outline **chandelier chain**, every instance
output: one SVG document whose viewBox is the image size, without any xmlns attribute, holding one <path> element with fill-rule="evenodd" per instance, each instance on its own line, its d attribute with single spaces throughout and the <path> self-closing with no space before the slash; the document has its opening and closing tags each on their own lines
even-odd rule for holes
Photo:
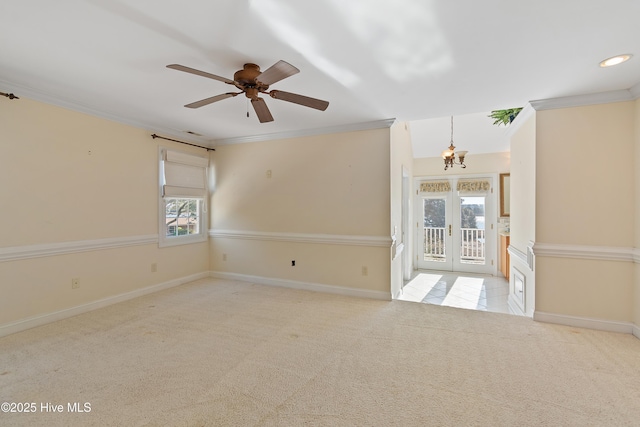
<svg viewBox="0 0 640 427">
<path fill-rule="evenodd" d="M 453 145 L 453 116 L 451 116 L 451 145 Z"/>
</svg>

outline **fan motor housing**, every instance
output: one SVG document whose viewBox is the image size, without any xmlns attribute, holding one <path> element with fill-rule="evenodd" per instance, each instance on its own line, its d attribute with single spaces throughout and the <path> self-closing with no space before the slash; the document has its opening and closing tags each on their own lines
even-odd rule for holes
<svg viewBox="0 0 640 427">
<path fill-rule="evenodd" d="M 251 87 L 256 85 L 256 79 L 261 73 L 260 68 L 258 65 L 251 63 L 244 64 L 244 69 L 235 72 L 234 76 L 234 80 L 239 83 L 243 86 Z"/>
</svg>

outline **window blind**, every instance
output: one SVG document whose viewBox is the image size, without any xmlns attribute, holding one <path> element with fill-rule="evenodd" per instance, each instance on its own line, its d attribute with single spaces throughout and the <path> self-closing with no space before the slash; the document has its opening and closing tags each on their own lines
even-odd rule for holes
<svg viewBox="0 0 640 427">
<path fill-rule="evenodd" d="M 207 193 L 207 180 L 208 158 L 198 156 L 170 150 L 165 150 L 163 154 L 163 197 L 192 198 L 205 198 Z"/>
</svg>

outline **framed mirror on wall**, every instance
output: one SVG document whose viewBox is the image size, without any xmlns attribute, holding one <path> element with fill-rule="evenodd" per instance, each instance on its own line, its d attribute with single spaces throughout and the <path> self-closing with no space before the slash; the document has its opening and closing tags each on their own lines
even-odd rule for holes
<svg viewBox="0 0 640 427">
<path fill-rule="evenodd" d="M 510 217 L 510 173 L 501 173 L 500 176 L 500 217 Z"/>
</svg>

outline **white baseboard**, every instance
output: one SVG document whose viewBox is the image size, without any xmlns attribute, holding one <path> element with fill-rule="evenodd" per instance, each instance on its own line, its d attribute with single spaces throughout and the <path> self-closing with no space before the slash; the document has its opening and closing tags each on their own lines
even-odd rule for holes
<svg viewBox="0 0 640 427">
<path fill-rule="evenodd" d="M 270 286 L 284 287 L 293 289 L 306 290 L 324 293 L 328 293 L 356 297 L 390 301 L 391 299 L 391 294 L 386 292 L 338 286 L 281 279 L 226 272 L 210 271 L 210 277 L 231 280 L 236 280 Z"/>
<path fill-rule="evenodd" d="M 639 328 L 631 323 L 580 317 L 535 311 L 533 319 L 541 322 L 558 324 L 568 326 L 613 332 L 633 334 L 640 339 L 640 328 Z"/>
<path fill-rule="evenodd" d="M 0 325 L 0 337 L 1 337 L 56 321 L 71 317 L 114 304 L 155 292 L 174 287 L 193 281 L 209 277 L 209 272 L 204 272 L 176 279 L 117 295 L 105 298 L 95 301 L 66 309 L 54 312 L 28 318 L 4 325 Z"/>
<path fill-rule="evenodd" d="M 636 338 L 640 339 L 640 326 L 636 325 L 633 325 L 633 328 L 632 333 Z"/>
</svg>

